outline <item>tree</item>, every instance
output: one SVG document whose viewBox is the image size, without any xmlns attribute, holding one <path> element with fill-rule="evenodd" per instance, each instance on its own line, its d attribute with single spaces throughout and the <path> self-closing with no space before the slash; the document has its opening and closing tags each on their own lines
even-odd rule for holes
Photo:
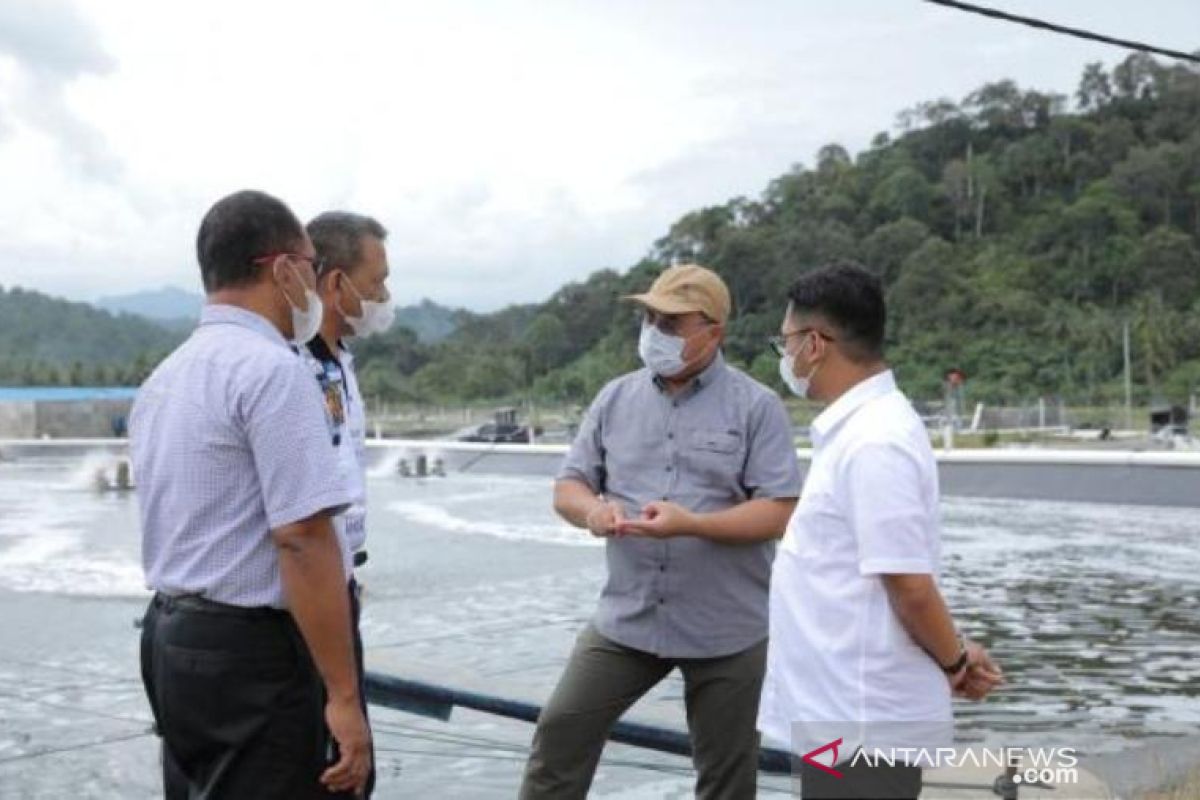
<svg viewBox="0 0 1200 800">
<path fill-rule="evenodd" d="M 655 257 L 664 263 L 685 262 L 703 262 L 707 260 L 707 255 L 736 222 L 732 210 L 724 206 L 716 206 L 707 208 L 687 214 L 672 226 L 667 236 L 655 243 Z"/>
<path fill-rule="evenodd" d="M 570 343 L 567 337 L 567 326 L 554 314 L 543 312 L 537 316 L 526 330 L 522 338 L 522 347 L 528 360 L 531 381 L 534 376 L 543 374 L 563 364 L 570 351 Z"/>
<path fill-rule="evenodd" d="M 969 157 L 968 164 L 968 171 L 970 182 L 970 194 L 974 201 L 974 232 L 977 239 L 982 238 L 987 220 L 988 209 L 995 205 L 995 197 L 998 193 L 999 185 L 996 170 L 991 159 L 985 156 Z"/>
<path fill-rule="evenodd" d="M 941 239 L 929 238 L 905 260 L 888 297 L 889 308 L 894 318 L 897 334 L 902 340 L 924 333 L 937 332 L 969 324 L 964 315 L 969 305 L 962 269 L 952 245 Z"/>
<path fill-rule="evenodd" d="M 963 107 L 969 114 L 977 127 L 1010 133 L 1023 129 L 1026 124 L 1026 106 L 1024 96 L 1016 84 L 1010 80 L 1003 80 L 985 85 L 967 96 L 963 103 Z"/>
<path fill-rule="evenodd" d="M 1073 301 L 1109 302 L 1117 307 L 1126 300 L 1137 282 L 1129 257 L 1132 247 L 1132 237 L 1137 231 L 1137 217 L 1105 181 L 1091 187 L 1062 213 L 1051 247 L 1056 258 L 1064 261 L 1070 269 L 1062 271 L 1064 282 L 1057 288 Z"/>
<path fill-rule="evenodd" d="M 1143 218 L 1154 224 L 1170 224 L 1172 217 L 1172 202 L 1179 186 L 1179 146 L 1171 143 L 1163 143 L 1151 148 L 1142 147 L 1133 149 L 1126 160 L 1113 170 L 1113 184 L 1116 189 L 1131 200 L 1139 210 Z"/>
<path fill-rule="evenodd" d="M 1141 284 L 1161 305 L 1181 311 L 1187 309 L 1200 292 L 1200 255 L 1191 236 L 1172 228 L 1161 226 L 1146 234 L 1138 243 L 1134 257 L 1135 268 L 1140 276 Z"/>
<path fill-rule="evenodd" d="M 827 179 L 834 179 L 851 166 L 851 159 L 849 153 L 841 145 L 834 143 L 825 145 L 818 151 L 817 160 L 817 168 L 818 174 Z"/>
<path fill-rule="evenodd" d="M 1176 364 L 1175 338 L 1178 330 L 1177 317 L 1167 309 L 1157 295 L 1147 294 L 1139 297 L 1134 303 L 1132 315 L 1132 331 L 1134 339 L 1136 360 L 1145 377 L 1146 384 L 1153 389 L 1157 387 L 1159 378 Z"/>
<path fill-rule="evenodd" d="M 944 168 L 942 174 L 941 187 L 943 192 L 949 200 L 954 213 L 954 239 L 958 242 L 961 238 L 962 226 L 964 219 L 969 219 L 973 211 L 973 200 L 971 196 L 972 188 L 969 169 L 965 161 L 955 159 L 947 163 Z"/>
<path fill-rule="evenodd" d="M 1110 79 L 1101 62 L 1092 62 L 1086 65 L 1076 93 L 1077 105 L 1085 111 L 1092 111 L 1101 109 L 1112 100 L 1112 87 Z"/>
<path fill-rule="evenodd" d="M 933 189 L 922 175 L 912 167 L 904 166 L 892 173 L 881 183 L 877 186 L 871 197 L 870 208 L 877 219 L 885 222 L 907 216 L 919 220 L 926 218 L 934 195 Z"/>
<path fill-rule="evenodd" d="M 1161 69 L 1151 55 L 1138 52 L 1130 55 L 1115 68 L 1112 76 L 1117 95 L 1125 99 L 1148 99 L 1153 97 Z"/>
<path fill-rule="evenodd" d="M 1017 185 L 1020 196 L 1024 198 L 1036 198 L 1042 195 L 1046 182 L 1054 182 L 1057 163 L 1055 148 L 1049 137 L 1041 135 L 1030 135 L 1012 143 L 1003 151 L 1002 170 L 1005 177 L 1009 182 Z"/>
<path fill-rule="evenodd" d="M 921 246 L 930 235 L 929 229 L 923 224 L 910 218 L 902 218 L 896 221 L 877 227 L 864 241 L 862 247 L 862 260 L 865 266 L 879 274 L 888 286 L 894 283 L 905 260 Z"/>
<path fill-rule="evenodd" d="M 1123 116 L 1102 121 L 1096 132 L 1094 151 L 1103 171 L 1107 171 L 1115 164 L 1123 160 L 1131 149 L 1138 143 L 1137 134 L 1131 121 Z"/>
</svg>

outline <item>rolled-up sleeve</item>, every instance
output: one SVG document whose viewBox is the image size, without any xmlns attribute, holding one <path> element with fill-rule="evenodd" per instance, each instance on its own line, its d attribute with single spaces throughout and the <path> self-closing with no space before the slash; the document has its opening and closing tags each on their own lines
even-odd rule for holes
<svg viewBox="0 0 1200 800">
<path fill-rule="evenodd" d="M 749 498 L 797 498 L 800 494 L 802 480 L 791 429 L 791 423 L 784 405 L 777 397 L 767 396 L 757 403 L 752 414 L 746 458 L 743 474 L 743 486 Z"/>
<path fill-rule="evenodd" d="M 867 442 L 848 454 L 844 467 L 848 518 L 857 543 L 860 574 L 936 574 L 936 546 L 937 530 L 936 509 L 929 507 L 922 484 L 922 471 L 918 458 L 897 444 Z"/>
<path fill-rule="evenodd" d="M 603 443 L 603 421 L 613 393 L 613 386 L 610 384 L 599 393 L 589 408 L 581 424 L 578 432 L 564 460 L 557 476 L 557 480 L 578 480 L 586 484 L 597 494 L 603 493 L 606 489 L 605 449 Z"/>
<path fill-rule="evenodd" d="M 351 494 L 338 476 L 337 459 L 320 391 L 312 377 L 298 358 L 293 361 L 283 358 L 247 391 L 244 420 L 270 528 L 274 529 L 308 518 L 321 511 L 340 512 L 352 501 Z"/>
</svg>

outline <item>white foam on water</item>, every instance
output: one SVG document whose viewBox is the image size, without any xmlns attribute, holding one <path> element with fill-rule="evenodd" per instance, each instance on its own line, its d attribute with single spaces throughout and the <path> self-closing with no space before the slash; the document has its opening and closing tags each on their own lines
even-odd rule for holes
<svg viewBox="0 0 1200 800">
<path fill-rule="evenodd" d="M 378 463 L 368 468 L 366 472 L 368 478 L 382 478 L 396 475 L 400 461 L 411 458 L 411 454 L 407 448 L 397 448 L 388 450 Z"/>
<path fill-rule="evenodd" d="M 29 527 L 34 530 L 30 535 L 12 538 L 9 545 L 0 551 L 0 586 L 13 591 L 53 593 L 63 595 L 139 597 L 146 593 L 140 565 L 114 552 L 88 552 L 80 530 L 60 527 L 54 528 L 30 522 Z"/>
<path fill-rule="evenodd" d="M 586 533 L 562 524 L 551 524 L 512 522 L 512 523 L 475 519 L 453 514 L 439 504 L 414 501 L 394 501 L 387 506 L 388 510 L 415 523 L 458 533 L 489 535 L 500 539 L 532 541 L 564 545 L 593 547 L 602 546 L 603 541 Z"/>
<path fill-rule="evenodd" d="M 117 559 L 77 555 L 61 555 L 52 559 L 50 569 L 33 569 L 8 572 L 0 559 L 0 581 L 15 591 L 50 593 L 61 595 L 99 597 L 120 597 L 139 598 L 150 594 L 145 587 L 142 568 L 134 563 Z"/>
<path fill-rule="evenodd" d="M 0 518 L 0 586 L 11 591 L 111 597 L 140 597 L 145 595 L 141 568 L 134 558 L 103 542 L 97 548 L 96 497 L 76 490 L 91 486 L 95 470 L 114 459 L 107 454 L 95 453 L 88 455 L 78 467 L 54 472 L 54 479 L 45 481 L 32 476 L 5 486 L 0 498 L 6 512 Z"/>
<path fill-rule="evenodd" d="M 92 451 L 85 454 L 78 465 L 71 473 L 68 479 L 68 485 L 73 488 L 82 489 L 93 489 L 96 484 L 97 475 L 102 474 L 110 484 L 115 483 L 118 464 L 129 459 L 104 451 Z"/>
</svg>

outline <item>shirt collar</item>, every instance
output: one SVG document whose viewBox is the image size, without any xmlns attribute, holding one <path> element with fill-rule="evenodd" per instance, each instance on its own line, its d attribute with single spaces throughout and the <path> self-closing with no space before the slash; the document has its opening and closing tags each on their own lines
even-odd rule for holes
<svg viewBox="0 0 1200 800">
<path fill-rule="evenodd" d="M 338 352 L 337 356 L 330 348 L 322 336 L 318 333 L 312 340 L 307 343 L 307 349 L 313 356 L 319 360 L 330 361 L 339 360 L 339 356 L 346 352 L 345 348 L 340 339 L 337 343 Z"/>
<path fill-rule="evenodd" d="M 726 365 L 722 352 L 718 350 L 714 359 L 705 369 L 694 377 L 684 391 L 685 393 L 694 394 L 711 384 L 722 374 Z M 657 375 L 652 374 L 653 384 L 662 392 L 667 392 L 667 387 L 665 381 Z"/>
<path fill-rule="evenodd" d="M 851 416 L 860 408 L 869 402 L 898 390 L 892 370 L 886 370 L 878 374 L 860 382 L 846 392 L 815 418 L 811 426 L 811 435 L 815 446 L 825 440 L 843 422 Z"/>
<path fill-rule="evenodd" d="M 286 347 L 291 347 L 276 327 L 269 320 L 257 313 L 241 307 L 225 304 L 207 304 L 202 307 L 199 325 L 230 324 L 254 331 L 274 342 Z"/>
</svg>

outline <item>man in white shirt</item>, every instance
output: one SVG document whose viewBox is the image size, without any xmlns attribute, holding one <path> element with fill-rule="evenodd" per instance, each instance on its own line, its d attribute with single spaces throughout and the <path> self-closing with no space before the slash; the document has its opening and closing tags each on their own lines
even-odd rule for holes
<svg viewBox="0 0 1200 800">
<path fill-rule="evenodd" d="M 853 759 L 859 749 L 949 745 L 952 739 L 951 694 L 982 700 L 1002 679 L 983 647 L 961 638 L 938 588 L 940 550 L 937 467 L 926 431 L 883 360 L 886 311 L 879 279 L 857 265 L 842 264 L 807 273 L 792 286 L 780 335 L 772 339 L 784 381 L 794 393 L 827 406 L 812 424 L 813 457 L 800 500 L 779 547 L 771 578 L 768 662 L 757 725 L 764 736 L 800 755 L 803 798 L 916 798 L 921 792 L 921 769 L 919 765 Z"/>
<path fill-rule="evenodd" d="M 367 712 L 365 698 L 363 649 L 360 628 L 361 588 L 352 571 L 366 565 L 366 416 L 351 353 L 345 339 L 387 332 L 394 319 L 394 310 L 386 283 L 390 273 L 385 246 L 386 228 L 370 217 L 343 211 L 330 211 L 317 216 L 305 226 L 318 258 L 317 287 L 324 311 L 320 331 L 299 351 L 306 366 L 312 372 L 323 397 L 330 426 L 330 438 L 337 455 L 335 474 L 328 477 L 331 484 L 341 484 L 350 492 L 351 502 L 346 511 L 332 519 L 344 551 L 353 561 L 345 565 L 348 574 L 354 645 L 364 716 Z M 369 799 L 374 789 L 375 775 L 372 769 L 362 796 Z"/>
<path fill-rule="evenodd" d="M 366 564 L 366 502 L 365 479 L 366 455 L 366 417 L 352 353 L 346 343 L 349 338 L 385 333 L 393 324 L 395 313 L 387 283 L 390 274 L 385 244 L 387 230 L 373 218 L 348 212 L 330 211 L 315 217 L 306 227 L 321 266 L 317 274 L 317 288 L 324 310 L 320 329 L 301 351 L 302 359 L 313 374 L 322 395 L 331 427 L 331 440 L 338 457 L 338 476 L 348 484 L 353 496 L 352 505 L 335 519 L 335 527 L 353 558 L 352 568 Z"/>
</svg>

